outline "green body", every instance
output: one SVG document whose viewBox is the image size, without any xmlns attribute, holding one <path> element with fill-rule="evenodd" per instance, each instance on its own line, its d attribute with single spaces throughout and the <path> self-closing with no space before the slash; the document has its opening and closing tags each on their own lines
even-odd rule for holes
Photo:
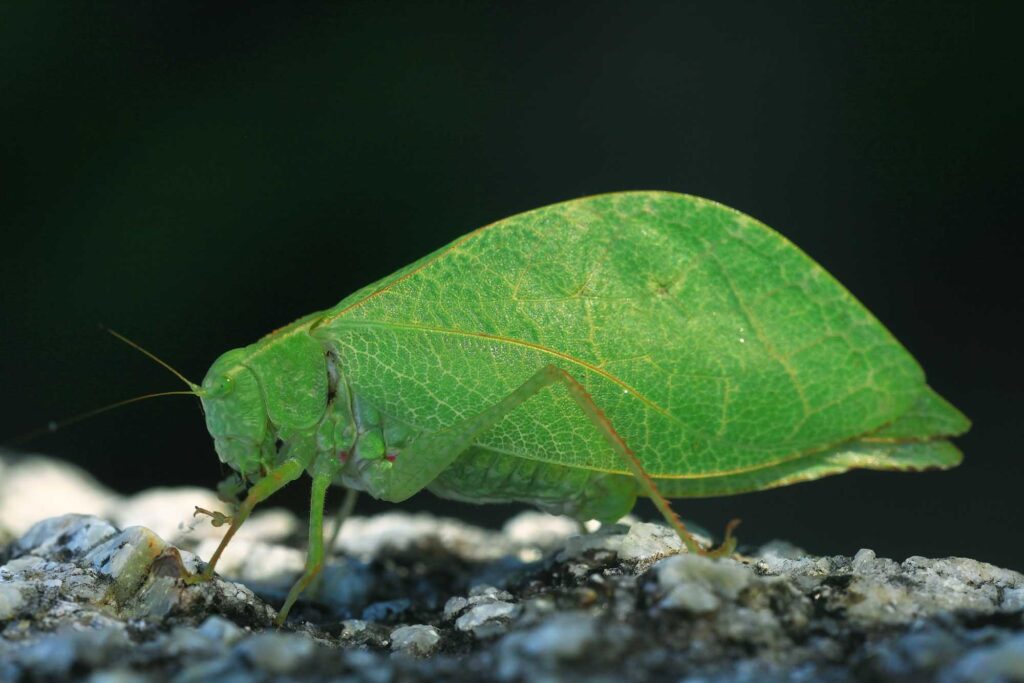
<svg viewBox="0 0 1024 683">
<path fill-rule="evenodd" d="M 733 494 L 788 484 L 859 468 L 902 471 L 953 467 L 962 456 L 946 439 L 968 430 L 968 419 L 930 389 L 916 360 L 842 286 L 788 241 L 756 220 L 709 200 L 661 192 L 631 192 L 585 198 L 531 211 L 479 229 L 347 298 L 330 310 L 311 314 L 215 361 L 198 393 L 218 455 L 253 485 L 203 577 L 208 577 L 228 540 L 256 504 L 305 472 L 314 476 L 307 571 L 289 594 L 281 620 L 322 564 L 322 515 L 325 490 L 334 483 L 396 503 L 425 488 L 445 497 L 474 502 L 522 501 L 582 519 L 615 520 L 630 511 L 638 495 L 649 495 L 691 550 L 699 550 L 664 498 Z"/>
<path fill-rule="evenodd" d="M 221 458 L 251 477 L 282 459 L 278 450 L 311 449 L 345 461 L 335 480 L 396 503 L 415 492 L 390 485 L 386 473 L 418 435 L 450 428 L 505 397 L 546 364 L 555 363 L 582 383 L 667 497 L 725 495 L 803 481 L 857 467 L 899 470 L 954 466 L 961 456 L 945 438 L 967 430 L 968 420 L 926 386 L 923 371 L 905 349 L 834 279 L 783 237 L 751 218 L 706 199 L 660 192 L 634 192 L 597 196 L 538 209 L 482 228 L 344 299 L 332 309 L 306 317 L 218 360 L 203 386 L 228 373 L 249 388 L 221 401 L 203 399 Z M 519 500 L 583 518 L 614 519 L 630 510 L 637 488 L 623 464 L 564 391 L 540 392 L 482 436 L 425 484 L 438 495 L 476 502 Z"/>
</svg>

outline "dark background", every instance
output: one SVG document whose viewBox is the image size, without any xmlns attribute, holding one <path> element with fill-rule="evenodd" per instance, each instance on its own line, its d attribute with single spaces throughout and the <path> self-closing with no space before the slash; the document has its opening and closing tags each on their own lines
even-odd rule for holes
<svg viewBox="0 0 1024 683">
<path fill-rule="evenodd" d="M 677 504 L 683 514 L 717 531 L 733 515 L 745 518 L 741 538 L 752 543 L 782 536 L 817 552 L 852 553 L 865 545 L 889 556 L 958 554 L 1024 569 L 1021 487 L 1019 322 L 1021 249 L 1015 238 L 1021 194 L 1019 146 L 1021 91 L 1012 21 L 997 10 L 937 3 L 756 3 L 714 6 L 473 3 L 440 5 L 369 3 L 315 7 L 282 3 L 241 9 L 218 3 L 46 7 L 39 3 L 5 3 L 0 11 L 0 194 L 3 398 L 0 434 L 12 436 L 54 419 L 135 394 L 179 387 L 169 374 L 98 330 L 100 321 L 138 340 L 197 382 L 215 357 L 309 311 L 329 307 L 358 287 L 487 222 L 552 202 L 603 191 L 657 188 L 705 195 L 756 216 L 791 238 L 848 286 L 922 362 L 934 387 L 974 419 L 963 466 L 951 472 L 908 475 L 861 472 L 763 493 Z M 175 397 L 132 406 L 35 441 L 30 448 L 72 460 L 123 492 L 156 485 L 215 484 L 222 475 L 195 401 Z M 497 525 L 513 510 L 459 506 L 422 495 L 407 504 Z M 309 491 L 294 485 L 280 499 L 299 510 Z"/>
</svg>

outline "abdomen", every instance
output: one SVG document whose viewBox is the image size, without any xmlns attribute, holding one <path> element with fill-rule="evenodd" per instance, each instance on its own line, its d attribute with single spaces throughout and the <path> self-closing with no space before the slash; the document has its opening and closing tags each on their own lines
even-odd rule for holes
<svg viewBox="0 0 1024 683">
<path fill-rule="evenodd" d="M 582 520 L 597 519 L 603 522 L 614 522 L 632 509 L 636 496 L 635 483 L 628 477 L 547 463 L 474 446 L 459 456 L 454 463 L 437 477 L 427 489 L 440 497 L 474 503 L 521 502 L 530 504 L 552 514 L 563 514 Z"/>
</svg>

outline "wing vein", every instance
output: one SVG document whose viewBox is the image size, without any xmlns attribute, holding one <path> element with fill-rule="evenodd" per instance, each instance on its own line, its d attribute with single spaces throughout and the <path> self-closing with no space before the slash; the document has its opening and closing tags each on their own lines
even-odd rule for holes
<svg viewBox="0 0 1024 683">
<path fill-rule="evenodd" d="M 680 419 L 626 382 L 608 371 L 564 352 L 539 344 L 520 339 L 482 332 L 469 331 L 414 324 L 370 321 L 345 321 L 344 327 L 381 327 L 393 329 L 404 329 L 432 333 L 483 339 L 527 348 L 538 351 L 579 366 L 604 378 L 625 390 L 656 412 L 672 420 L 683 424 Z"/>
</svg>

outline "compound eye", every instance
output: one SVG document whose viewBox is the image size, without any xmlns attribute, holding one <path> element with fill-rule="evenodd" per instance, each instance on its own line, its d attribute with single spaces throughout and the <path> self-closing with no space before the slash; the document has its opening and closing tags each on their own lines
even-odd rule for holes
<svg viewBox="0 0 1024 683">
<path fill-rule="evenodd" d="M 222 397 L 230 393 L 233 389 L 234 383 L 231 377 L 225 375 L 209 382 L 204 388 L 206 395 L 211 398 L 217 398 Z"/>
</svg>

